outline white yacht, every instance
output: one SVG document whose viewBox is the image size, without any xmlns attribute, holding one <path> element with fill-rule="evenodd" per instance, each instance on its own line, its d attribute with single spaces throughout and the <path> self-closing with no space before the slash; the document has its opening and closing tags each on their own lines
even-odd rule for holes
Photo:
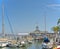
<svg viewBox="0 0 60 49">
<path fill-rule="evenodd" d="M 6 42 L 0 42 L 0 47 L 6 47 L 8 43 Z"/>
</svg>

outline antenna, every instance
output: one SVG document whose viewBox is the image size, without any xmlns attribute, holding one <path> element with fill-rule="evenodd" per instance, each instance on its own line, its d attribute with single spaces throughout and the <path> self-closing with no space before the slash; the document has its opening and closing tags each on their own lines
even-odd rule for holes
<svg viewBox="0 0 60 49">
<path fill-rule="evenodd" d="M 3 38 L 5 36 L 4 29 L 4 0 L 2 2 L 2 30 Z"/>
</svg>

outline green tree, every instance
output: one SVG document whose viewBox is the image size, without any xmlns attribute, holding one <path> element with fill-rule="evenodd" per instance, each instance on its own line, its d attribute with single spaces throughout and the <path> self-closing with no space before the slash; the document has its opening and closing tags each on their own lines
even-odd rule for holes
<svg viewBox="0 0 60 49">
<path fill-rule="evenodd" d="M 59 29 L 59 27 L 58 26 L 54 26 L 53 28 L 52 26 L 52 31 L 53 29 L 54 33 L 58 33 Z"/>
<path fill-rule="evenodd" d="M 58 36 L 59 28 L 58 26 L 53 26 L 55 27 L 52 27 L 53 32 L 54 30 L 55 35 L 54 42 L 56 42 Z"/>
</svg>

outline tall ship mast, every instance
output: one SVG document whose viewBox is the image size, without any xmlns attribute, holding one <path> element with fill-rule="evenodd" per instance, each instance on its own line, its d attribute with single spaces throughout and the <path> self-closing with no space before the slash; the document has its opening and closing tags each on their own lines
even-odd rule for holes
<svg viewBox="0 0 60 49">
<path fill-rule="evenodd" d="M 4 0 L 2 0 L 2 36 L 5 37 L 4 28 Z"/>
<path fill-rule="evenodd" d="M 44 19 L 45 25 L 45 34 L 46 32 L 46 14 L 44 17 L 45 21 Z"/>
</svg>

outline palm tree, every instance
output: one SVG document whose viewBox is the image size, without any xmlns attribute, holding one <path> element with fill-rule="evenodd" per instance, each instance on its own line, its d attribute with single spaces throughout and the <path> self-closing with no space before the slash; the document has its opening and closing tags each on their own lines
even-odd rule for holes
<svg viewBox="0 0 60 49">
<path fill-rule="evenodd" d="M 54 32 L 56 36 L 56 37 L 54 38 L 56 42 L 57 37 L 59 37 L 58 32 L 60 33 L 60 17 L 57 22 L 57 26 L 52 27 L 52 29 Z"/>
<path fill-rule="evenodd" d="M 59 29 L 59 26 L 56 26 L 52 27 L 52 30 L 55 32 L 53 33 L 58 33 Z"/>
<path fill-rule="evenodd" d="M 56 43 L 57 37 L 59 35 L 57 35 L 59 31 L 59 26 L 54 26 L 55 27 L 52 27 L 53 32 L 54 31 L 56 37 L 54 39 Z"/>
</svg>

